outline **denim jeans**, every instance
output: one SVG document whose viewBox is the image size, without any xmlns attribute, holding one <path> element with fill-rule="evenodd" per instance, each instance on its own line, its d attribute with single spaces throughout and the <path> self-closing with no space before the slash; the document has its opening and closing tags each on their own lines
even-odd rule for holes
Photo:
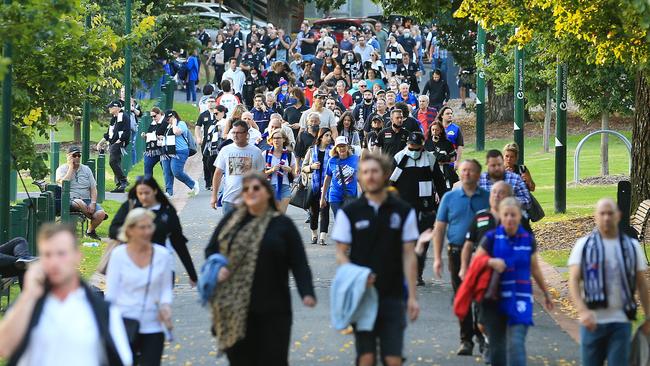
<svg viewBox="0 0 650 366">
<path fill-rule="evenodd" d="M 176 152 L 176 156 L 168 159 L 162 160 L 163 166 L 163 171 L 165 178 L 165 190 L 169 195 L 173 195 L 173 191 L 174 177 L 185 184 L 188 188 L 193 189 L 196 182 L 184 172 L 184 165 L 188 158 L 189 154 L 189 150 L 181 150 Z"/>
<path fill-rule="evenodd" d="M 335 219 L 336 217 L 336 215 L 339 209 L 343 206 L 344 202 L 329 202 L 329 204 L 332 210 L 334 217 Z"/>
<path fill-rule="evenodd" d="M 498 303 L 485 301 L 480 304 L 481 310 L 481 321 L 486 328 L 489 342 L 490 356 L 491 365 L 498 366 L 526 366 L 526 355 L 525 344 L 528 326 L 519 324 L 517 325 L 508 326 L 507 321 L 507 316 L 500 312 Z"/>
<path fill-rule="evenodd" d="M 581 355 L 582 365 L 589 366 L 604 365 L 606 359 L 609 365 L 629 365 L 631 330 L 631 323 L 627 322 L 618 322 L 613 323 L 598 324 L 596 329 L 592 332 L 582 326 L 580 327 L 581 345 Z"/>
<path fill-rule="evenodd" d="M 146 156 L 146 155 L 143 157 L 144 161 L 144 175 L 148 175 L 153 176 L 153 170 L 156 165 L 160 162 L 160 156 Z"/>
<path fill-rule="evenodd" d="M 188 80 L 186 86 L 186 101 L 189 102 L 190 100 L 190 96 L 192 102 L 196 102 L 197 99 L 196 94 L 196 80 Z"/>
<path fill-rule="evenodd" d="M 236 205 L 234 203 L 222 201 L 223 214 L 224 216 L 233 211 L 236 209 Z"/>
</svg>

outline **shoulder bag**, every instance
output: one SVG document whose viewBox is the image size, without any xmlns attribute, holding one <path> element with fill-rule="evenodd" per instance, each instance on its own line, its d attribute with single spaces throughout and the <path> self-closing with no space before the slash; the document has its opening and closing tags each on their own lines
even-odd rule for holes
<svg viewBox="0 0 650 366">
<path fill-rule="evenodd" d="M 541 205 L 530 191 L 529 193 L 531 200 L 530 206 L 527 211 L 529 217 L 532 222 L 537 222 L 545 217 L 545 213 Z M 520 176 L 527 170 L 524 165 L 520 165 L 519 168 Z"/>
<path fill-rule="evenodd" d="M 123 320 L 129 344 L 133 345 L 139 333 L 140 324 L 140 320 L 144 314 L 147 299 L 152 275 L 152 271 L 154 264 L 153 260 L 154 258 L 155 247 L 152 246 L 152 251 L 150 263 L 147 280 L 143 302 L 139 319 L 132 319 L 124 317 L 123 316 Z"/>
</svg>

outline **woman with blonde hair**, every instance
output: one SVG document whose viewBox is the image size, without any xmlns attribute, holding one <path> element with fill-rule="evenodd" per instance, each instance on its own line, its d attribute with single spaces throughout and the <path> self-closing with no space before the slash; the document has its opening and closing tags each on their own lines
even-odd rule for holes
<svg viewBox="0 0 650 366">
<path fill-rule="evenodd" d="M 271 148 L 263 152 L 265 157 L 266 165 L 264 172 L 267 176 L 273 188 L 275 200 L 278 210 L 282 213 L 286 212 L 291 196 L 291 187 L 296 169 L 296 160 L 292 151 L 288 151 L 289 139 L 285 132 L 280 128 L 270 133 L 269 138 L 271 144 Z"/>
<path fill-rule="evenodd" d="M 517 144 L 513 142 L 508 144 L 504 146 L 503 151 L 505 169 L 518 175 L 521 177 L 530 192 L 535 192 L 535 183 L 533 180 L 529 170 L 525 165 L 518 165 L 517 163 L 519 151 L 519 148 Z"/>
<path fill-rule="evenodd" d="M 166 334 L 169 335 L 172 328 L 171 314 L 173 257 L 168 249 L 161 245 L 153 245 L 151 239 L 155 229 L 154 220 L 156 215 L 149 210 L 141 207 L 132 209 L 126 217 L 117 238 L 127 244 L 118 246 L 111 252 L 106 275 L 106 299 L 118 307 L 123 317 L 136 365 L 160 365 Z"/>
<path fill-rule="evenodd" d="M 248 173 L 242 180 L 242 204 L 225 216 L 217 226 L 205 251 L 206 258 L 218 253 L 226 257 L 229 263 L 220 269 L 217 276 L 218 286 L 212 299 L 213 329 L 217 337 L 219 351 L 226 353 L 230 366 L 264 365 L 288 366 L 289 345 L 291 336 L 292 311 L 289 284 L 289 269 L 291 271 L 304 306 L 312 307 L 316 305 L 311 273 L 300 235 L 293 221 L 276 210 L 273 189 L 266 177 L 258 173 Z"/>
<path fill-rule="evenodd" d="M 351 200 L 356 199 L 358 190 L 357 173 L 359 157 L 353 153 L 346 136 L 338 136 L 335 140 L 334 148 L 330 150 L 330 157 L 325 172 L 326 176 L 323 185 L 320 203 L 320 208 L 324 208 L 329 204 L 335 216 L 342 206 Z"/>
</svg>

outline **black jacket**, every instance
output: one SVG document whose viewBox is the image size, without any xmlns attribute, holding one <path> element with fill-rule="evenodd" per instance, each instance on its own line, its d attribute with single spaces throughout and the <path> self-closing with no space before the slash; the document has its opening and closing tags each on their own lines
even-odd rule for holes
<svg viewBox="0 0 650 366">
<path fill-rule="evenodd" d="M 312 279 L 312 275 L 300 235 L 293 221 L 284 214 L 271 219 L 261 242 L 252 286 L 249 312 L 258 313 L 291 313 L 291 302 L 289 284 L 289 270 L 291 270 L 301 297 L 310 296 L 315 297 Z M 215 253 L 219 253 L 219 245 L 218 236 L 223 227 L 232 214 L 231 213 L 222 219 L 215 230 L 205 251 L 206 258 Z M 245 221 L 253 218 L 249 215 Z M 227 257 L 228 253 L 220 253 Z"/>
<path fill-rule="evenodd" d="M 120 111 L 117 116 L 112 117 L 107 131 L 104 135 L 104 139 L 111 144 L 117 143 L 121 143 L 125 148 L 129 143 L 131 134 L 130 119 L 129 113 Z M 110 133 L 111 127 L 113 130 L 112 136 Z"/>
<path fill-rule="evenodd" d="M 450 93 L 447 81 L 441 78 L 437 83 L 431 79 L 428 80 L 423 89 L 422 94 L 428 95 L 430 100 L 429 105 L 437 108 L 450 99 Z"/>
<path fill-rule="evenodd" d="M 151 242 L 164 246 L 168 238 L 187 272 L 190 279 L 196 282 L 198 277 L 187 246 L 187 239 L 183 234 L 181 225 L 176 211 L 174 207 L 170 205 L 162 205 L 158 211 L 152 211 L 157 215 L 154 221 L 155 229 Z M 116 240 L 120 228 L 123 224 L 127 215 L 131 208 L 141 207 L 141 205 L 137 200 L 134 202 L 127 200 L 120 207 L 109 227 L 109 237 Z"/>
</svg>

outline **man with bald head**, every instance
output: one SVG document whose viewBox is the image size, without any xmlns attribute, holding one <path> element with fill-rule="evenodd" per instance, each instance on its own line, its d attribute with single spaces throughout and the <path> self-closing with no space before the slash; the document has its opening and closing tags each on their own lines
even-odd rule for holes
<svg viewBox="0 0 650 366">
<path fill-rule="evenodd" d="M 637 307 L 634 295 L 637 291 L 646 317 L 640 328 L 646 335 L 650 335 L 650 296 L 644 274 L 647 268 L 644 254 L 638 242 L 618 230 L 621 213 L 614 201 L 608 198 L 603 198 L 596 204 L 595 217 L 596 227 L 591 233 L 577 241 L 571 252 L 568 262 L 570 274 L 569 293 L 579 315 L 581 340 L 581 354 L 582 364 L 591 366 L 608 364 L 613 365 L 629 365 L 630 345 L 632 322 L 636 319 Z"/>
</svg>

